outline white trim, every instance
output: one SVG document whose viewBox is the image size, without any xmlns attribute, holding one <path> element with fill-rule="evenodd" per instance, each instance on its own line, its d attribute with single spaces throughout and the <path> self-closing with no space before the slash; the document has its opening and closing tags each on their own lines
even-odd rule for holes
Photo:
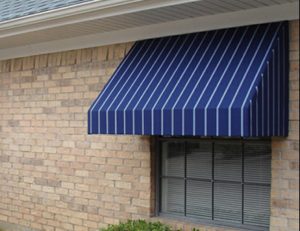
<svg viewBox="0 0 300 231">
<path fill-rule="evenodd" d="M 94 1 L 82 4 L 80 6 L 76 5 L 40 13 L 19 18 L 8 21 L 0 22 L 0 38 L 10 36 L 52 28 L 78 23 L 105 18 L 138 12 L 148 10 L 170 6 L 193 2 L 202 0 L 149 0 L 145 1 L 141 0 L 110 0 L 106 1 Z"/>
<path fill-rule="evenodd" d="M 227 28 L 240 26 L 285 20 L 293 20 L 299 18 L 299 2 L 286 4 L 252 9 L 248 10 L 219 14 L 200 17 L 156 24 L 128 29 L 104 33 L 99 33 L 90 35 L 74 37 L 74 38 L 56 40 L 47 42 L 39 43 L 16 47 L 0 49 L 0 60 L 49 53 L 64 51 L 69 50 L 86 48 L 126 42 L 171 35 L 189 33 L 201 31 L 205 31 L 223 28 Z"/>
</svg>

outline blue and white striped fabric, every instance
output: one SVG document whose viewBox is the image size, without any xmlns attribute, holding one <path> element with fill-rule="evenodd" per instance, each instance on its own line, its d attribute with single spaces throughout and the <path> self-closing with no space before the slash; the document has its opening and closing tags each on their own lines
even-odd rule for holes
<svg viewBox="0 0 300 231">
<path fill-rule="evenodd" d="M 288 132 L 288 27 L 286 22 L 282 22 L 206 32 L 167 37 L 136 42 L 132 49 L 119 66 L 106 86 L 91 106 L 88 113 L 88 134 L 130 134 L 180 136 L 217 136 L 242 137 L 287 136 Z"/>
</svg>

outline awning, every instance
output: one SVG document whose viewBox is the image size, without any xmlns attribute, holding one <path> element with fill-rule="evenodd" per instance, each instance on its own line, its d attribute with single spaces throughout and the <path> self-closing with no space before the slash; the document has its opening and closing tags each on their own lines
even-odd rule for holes
<svg viewBox="0 0 300 231">
<path fill-rule="evenodd" d="M 282 22 L 190 34 L 153 39 L 137 42 L 119 66 L 103 90 L 91 106 L 88 113 L 88 134 L 131 134 L 177 136 L 237 136 L 242 137 L 265 136 L 287 136 L 288 132 L 288 26 L 286 22 Z"/>
</svg>

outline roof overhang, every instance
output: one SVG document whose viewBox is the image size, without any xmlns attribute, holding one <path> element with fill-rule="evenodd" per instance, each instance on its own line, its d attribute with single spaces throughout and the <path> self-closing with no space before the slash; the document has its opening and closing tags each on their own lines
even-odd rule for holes
<svg viewBox="0 0 300 231">
<path fill-rule="evenodd" d="M 54 52 L 92 47 L 158 37 L 231 27 L 278 21 L 299 19 L 299 1 L 290 0 L 276 1 L 258 1 L 230 0 L 223 1 L 217 0 L 167 0 L 163 1 L 157 0 L 101 0 L 46 12 L 11 20 L 0 23 L 0 60 Z"/>
</svg>

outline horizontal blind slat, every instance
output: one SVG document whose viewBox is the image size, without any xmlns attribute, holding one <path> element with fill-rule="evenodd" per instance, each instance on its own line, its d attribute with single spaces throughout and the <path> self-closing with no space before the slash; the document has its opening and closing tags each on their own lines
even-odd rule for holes
<svg viewBox="0 0 300 231">
<path fill-rule="evenodd" d="M 162 182 L 162 200 L 163 202 L 161 208 L 162 206 L 162 212 L 169 213 L 178 213 L 183 215 L 184 213 L 184 180 L 172 179 L 163 179 Z"/>
<path fill-rule="evenodd" d="M 212 143 L 204 142 L 189 142 L 187 146 L 187 177 L 194 178 L 207 179 L 211 179 L 212 177 Z"/>
<path fill-rule="evenodd" d="M 245 224 L 251 224 L 268 226 L 269 224 L 270 212 L 270 187 L 266 186 L 245 185 L 244 208 L 244 220 Z"/>
<path fill-rule="evenodd" d="M 198 217 L 211 218 L 212 214 L 212 184 L 209 182 L 204 182 L 188 180 L 187 183 L 187 203 L 186 210 L 187 216 Z"/>
<path fill-rule="evenodd" d="M 223 180 L 238 181 L 240 182 L 242 178 L 242 146 L 240 142 L 232 143 L 226 143 L 228 142 L 221 143 L 221 142 L 215 144 L 215 156 L 214 160 L 215 162 L 214 171 L 214 175 L 216 180 Z"/>
<path fill-rule="evenodd" d="M 184 155 L 185 149 L 184 142 L 164 142 L 162 146 L 163 151 L 163 155 L 162 159 L 163 163 L 162 162 L 163 167 L 163 171 L 162 171 L 164 176 L 169 176 L 184 177 L 184 167 L 185 169 L 184 162 Z"/>
<path fill-rule="evenodd" d="M 245 146 L 245 154 L 244 160 L 245 166 L 244 164 L 245 173 L 244 171 L 245 182 L 261 183 L 265 183 L 270 184 L 271 180 L 271 148 L 270 144 L 260 143 L 246 143 Z"/>
<path fill-rule="evenodd" d="M 243 186 L 234 184 L 226 183 L 215 183 L 214 186 L 214 216 L 216 220 L 223 220 L 232 221 L 240 223 L 242 219 L 242 187 Z"/>
</svg>

